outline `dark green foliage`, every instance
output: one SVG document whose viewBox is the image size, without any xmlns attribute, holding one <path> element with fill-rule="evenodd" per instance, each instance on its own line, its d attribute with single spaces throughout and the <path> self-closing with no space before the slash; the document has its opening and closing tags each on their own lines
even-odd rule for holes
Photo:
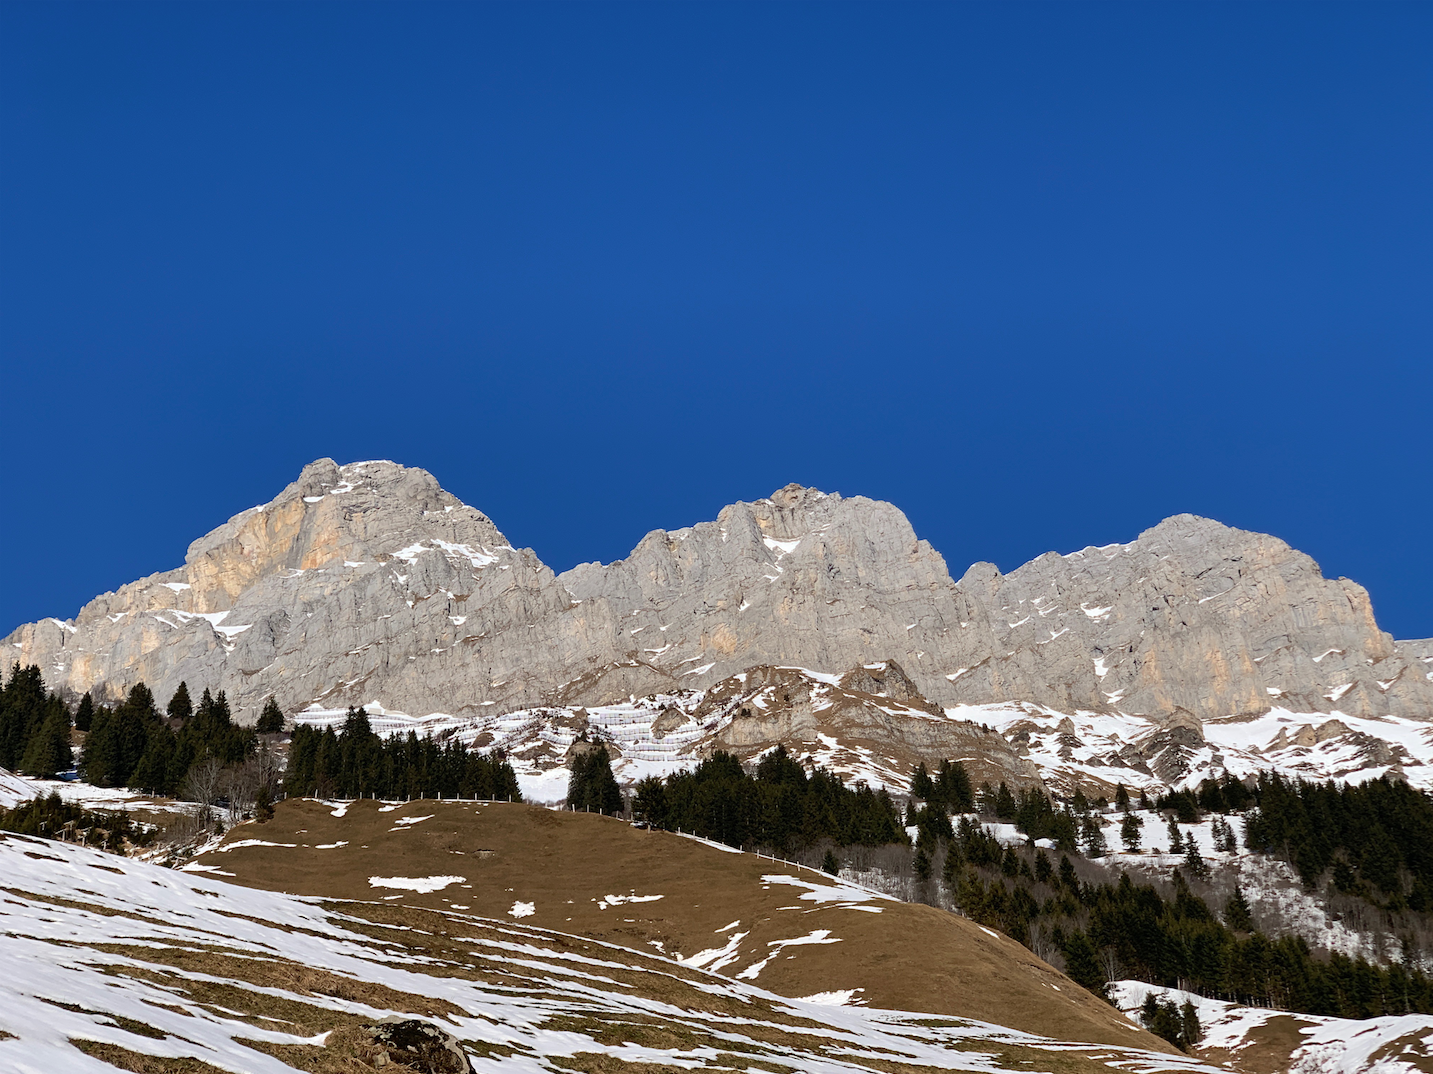
<svg viewBox="0 0 1433 1074">
<path fill-rule="evenodd" d="M 273 696 L 270 696 L 264 706 L 256 724 L 255 729 L 258 734 L 276 734 L 282 732 L 284 724 L 284 717 Z"/>
<path fill-rule="evenodd" d="M 1057 811 L 1048 796 L 1038 789 L 1028 789 L 1021 792 L 1013 817 L 1017 829 L 1028 835 L 1031 840 L 1052 839 L 1060 851 L 1071 853 L 1076 851 L 1077 823 L 1073 814 L 1068 811 Z"/>
<path fill-rule="evenodd" d="M 840 845 L 879 845 L 906 841 L 896 807 L 884 790 L 873 792 L 864 783 L 848 789 L 837 776 L 817 768 L 809 773 L 779 745 L 761 760 L 754 775 L 747 775 L 736 757 L 719 750 L 693 770 L 675 773 L 664 780 L 648 779 L 638 784 L 633 806 L 655 827 L 686 831 L 733 846 L 756 846 L 788 855 L 825 841 Z"/>
<path fill-rule="evenodd" d="M 69 741 L 70 711 L 57 695 L 46 693 L 42 674 L 36 664 L 23 668 L 17 663 L 12 666 L 9 682 L 0 687 L 0 767 L 50 779 L 73 764 Z"/>
<path fill-rule="evenodd" d="M 618 815 L 626 810 L 621 790 L 611 770 L 610 757 L 605 745 L 599 745 L 580 754 L 572 760 L 566 803 L 574 810 Z"/>
<path fill-rule="evenodd" d="M 1193 1004 L 1187 1000 L 1181 1005 L 1160 1000 L 1154 993 L 1148 993 L 1141 1010 L 1141 1021 L 1145 1028 L 1180 1048 L 1187 1051 L 1202 1038 L 1202 1029 Z"/>
<path fill-rule="evenodd" d="M 373 732 L 364 709 L 349 710 L 341 733 L 329 727 L 321 731 L 302 723 L 294 728 L 284 788 L 289 795 L 350 798 L 373 796 L 390 800 L 432 797 L 522 801 L 515 775 L 501 750 L 484 754 L 471 750 L 455 739 L 441 745 L 429 737 L 419 739 L 414 732 L 385 739 Z"/>
<path fill-rule="evenodd" d="M 1120 783 L 1117 788 L 1115 802 L 1117 809 L 1123 812 L 1128 812 L 1130 808 L 1130 798 L 1128 792 L 1123 783 Z"/>
<path fill-rule="evenodd" d="M 1077 930 L 1066 935 L 1062 951 L 1066 964 L 1066 974 L 1074 981 L 1091 992 L 1104 998 L 1108 993 L 1108 980 L 1101 965 L 1096 948 L 1085 931 Z"/>
<path fill-rule="evenodd" d="M 924 802 L 931 808 L 950 814 L 972 813 L 976 807 L 975 796 L 969 775 L 963 764 L 958 761 L 943 760 L 937 776 L 930 777 L 923 762 L 918 765 L 912 777 L 911 789 L 912 797 Z"/>
<path fill-rule="evenodd" d="M 1126 873 L 1115 883 L 1081 883 L 1072 858 L 1062 854 L 1057 870 L 1044 852 L 1001 848 L 994 838 L 967 818 L 961 818 L 949 849 L 945 876 L 960 910 L 977 922 L 1000 929 L 1021 942 L 1028 942 L 1038 921 L 1043 935 L 1055 935 L 1073 978 L 1097 993 L 1105 980 L 1105 966 L 1116 967 L 1118 975 L 1252 1005 L 1353 1018 L 1413 1012 L 1433 1013 L 1433 984 L 1418 970 L 1396 965 L 1386 970 L 1362 960 L 1335 955 L 1325 962 L 1314 958 L 1306 942 L 1294 936 L 1274 941 L 1254 931 L 1241 890 L 1227 902 L 1223 923 L 1176 869 L 1170 895 L 1149 884 L 1135 884 Z"/>
<path fill-rule="evenodd" d="M 834 876 L 839 874 L 840 868 L 840 864 L 833 850 L 828 848 L 824 854 L 821 866 L 822 871 Z"/>
<path fill-rule="evenodd" d="M 186 720 L 193 714 L 193 708 L 186 682 L 181 682 L 169 702 L 166 713 L 170 719 Z"/>
<path fill-rule="evenodd" d="M 257 791 L 255 800 L 254 817 L 257 823 L 265 823 L 272 819 L 274 814 L 272 793 L 268 785 L 261 785 Z"/>
<path fill-rule="evenodd" d="M 1139 851 L 1141 842 L 1141 834 L 1143 822 L 1142 818 L 1131 812 L 1126 812 L 1122 819 L 1120 828 L 1121 840 L 1127 852 L 1134 853 Z"/>
<path fill-rule="evenodd" d="M 116 851 L 122 851 L 126 843 L 138 846 L 148 845 L 154 839 L 154 832 L 134 824 L 125 812 L 91 812 L 63 800 L 57 792 L 48 796 L 32 799 L 9 810 L 0 810 L 0 830 L 64 840 Z"/>
<path fill-rule="evenodd" d="M 81 698 L 76 709 L 74 721 L 75 728 L 83 733 L 90 730 L 95 710 L 91 694 L 87 691 Z"/>
<path fill-rule="evenodd" d="M 1275 774 L 1263 774 L 1256 790 L 1258 808 L 1247 815 L 1244 835 L 1250 850 L 1282 856 L 1293 864 L 1305 884 L 1313 888 L 1341 862 L 1344 866 L 1333 879 L 1341 888 L 1391 910 L 1433 911 L 1433 796 L 1385 777 L 1355 786 L 1287 781 Z"/>
<path fill-rule="evenodd" d="M 1253 932 L 1253 923 L 1251 909 L 1241 887 L 1236 884 L 1234 891 L 1226 903 L 1224 917 L 1226 925 L 1237 932 Z"/>
<path fill-rule="evenodd" d="M 1086 856 L 1092 858 L 1103 857 L 1107 852 L 1107 846 L 1101 825 L 1096 818 L 1087 814 L 1083 819 L 1081 825 L 1081 843 Z"/>
<path fill-rule="evenodd" d="M 151 739 L 173 734 L 162 722 L 156 710 L 152 693 L 143 683 L 136 683 L 122 704 L 114 709 L 97 710 L 81 759 L 84 778 L 94 785 L 111 787 L 128 786 L 130 779 L 149 747 Z M 149 789 L 163 793 L 168 786 L 157 786 Z"/>
<path fill-rule="evenodd" d="M 19 767 L 24 774 L 39 778 L 52 779 L 71 768 L 74 762 L 70 739 L 71 722 L 69 710 L 58 698 L 52 697 L 46 701 L 44 721 L 32 736 Z"/>
</svg>

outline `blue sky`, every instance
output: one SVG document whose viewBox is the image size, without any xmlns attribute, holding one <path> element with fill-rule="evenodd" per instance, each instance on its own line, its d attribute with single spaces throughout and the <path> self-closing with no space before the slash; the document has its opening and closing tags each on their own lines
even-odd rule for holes
<svg viewBox="0 0 1433 1074">
<path fill-rule="evenodd" d="M 1010 570 L 1038 553 L 1129 539 L 1171 513 L 1191 511 L 1278 536 L 1369 588 L 1381 623 L 1400 637 L 1433 636 L 1433 420 L 1433 8 L 1428 5 L 161 5 L 7 4 L 0 8 L 0 347 L 6 439 L 0 630 L 47 615 L 71 616 L 92 595 L 181 562 L 187 543 L 243 508 L 271 498 L 312 458 L 388 458 L 424 468 L 555 568 L 622 557 L 648 529 L 685 526 L 792 481 L 896 502 L 959 574 L 978 558 Z"/>
</svg>

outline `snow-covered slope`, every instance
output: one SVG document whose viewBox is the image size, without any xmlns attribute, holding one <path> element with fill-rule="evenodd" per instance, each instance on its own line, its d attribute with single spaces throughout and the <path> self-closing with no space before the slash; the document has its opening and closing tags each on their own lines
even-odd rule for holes
<svg viewBox="0 0 1433 1074">
<path fill-rule="evenodd" d="M 521 919 L 487 920 L 452 910 L 417 910 L 376 901 L 333 905 L 229 885 L 63 844 L 7 835 L 0 838 L 0 869 L 7 890 L 0 916 L 0 1069 L 35 1074 L 145 1069 L 146 1057 L 189 1058 L 237 1074 L 278 1074 L 343 1062 L 365 1038 L 365 1027 L 388 1015 L 416 1016 L 440 1024 L 460 1040 L 476 1071 L 626 1070 L 688 1068 L 723 1070 L 795 1069 L 816 1074 L 902 1069 L 965 1070 L 1213 1071 L 1187 1058 L 1129 1048 L 1072 1045 L 979 1023 L 828 1005 L 826 995 L 798 1002 L 664 958 L 525 925 Z"/>
<path fill-rule="evenodd" d="M 31 782 L 0 767 L 0 809 L 8 809 L 35 796 L 36 790 Z"/>
<path fill-rule="evenodd" d="M 1139 1009 L 1150 992 L 1165 1002 L 1194 1003 L 1204 1032 L 1195 1054 L 1238 1069 L 1284 1070 L 1291 1074 L 1417 1074 L 1433 1069 L 1433 1015 L 1411 1015 L 1355 1020 L 1282 1012 L 1227 1003 L 1175 989 L 1160 988 L 1135 981 L 1121 981 L 1111 986 L 1115 1003 L 1137 1021 Z"/>
</svg>

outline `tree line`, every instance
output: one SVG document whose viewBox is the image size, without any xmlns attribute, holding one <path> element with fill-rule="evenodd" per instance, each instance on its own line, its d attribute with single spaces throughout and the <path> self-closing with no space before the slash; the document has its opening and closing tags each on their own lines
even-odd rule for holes
<svg viewBox="0 0 1433 1074">
<path fill-rule="evenodd" d="M 898 809 L 884 788 L 875 792 L 862 782 L 848 788 L 837 775 L 817 767 L 809 772 L 780 745 L 764 756 L 749 775 L 735 756 L 720 749 L 691 769 L 662 778 L 649 776 L 636 784 L 632 811 L 656 828 L 685 831 L 735 847 L 764 848 L 786 856 L 826 841 L 842 846 L 860 845 L 871 846 L 907 842 Z"/>
<path fill-rule="evenodd" d="M 375 797 L 388 800 L 434 797 L 522 801 L 514 771 L 501 749 L 485 753 L 470 749 L 455 738 L 439 744 L 430 736 L 419 738 L 412 730 L 405 736 L 382 737 L 373 731 L 366 710 L 349 708 L 340 731 L 330 726 L 320 730 L 302 723 L 293 729 L 284 788 L 288 794 L 329 798 Z"/>
</svg>

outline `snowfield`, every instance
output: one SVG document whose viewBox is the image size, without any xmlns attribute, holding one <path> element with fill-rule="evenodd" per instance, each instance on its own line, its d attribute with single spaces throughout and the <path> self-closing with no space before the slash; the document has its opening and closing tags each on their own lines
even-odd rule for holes
<svg viewBox="0 0 1433 1074">
<path fill-rule="evenodd" d="M 278 1074 L 296 1069 L 283 1059 L 358 1037 L 362 1026 L 392 1013 L 436 1019 L 464 1043 L 478 1072 L 556 1071 L 559 1062 L 580 1054 L 610 1062 L 706 1067 L 723 1054 L 818 1074 L 884 1069 L 892 1061 L 935 1070 L 995 1071 L 1009 1068 L 1007 1048 L 1020 1049 L 1021 1070 L 1062 1069 L 1071 1051 L 1129 1072 L 1215 1070 L 1188 1058 L 1114 1047 L 1064 1044 L 982 1023 L 848 1007 L 851 995 L 816 993 L 807 1001 L 783 999 L 746 984 L 592 940 L 446 911 L 413 911 L 382 903 L 334 904 L 244 888 L 64 844 L 10 835 L 0 838 L 0 871 L 7 889 L 0 916 L 0 1068 L 20 1074 L 66 1074 L 107 1070 L 106 1057 L 133 1064 L 132 1055 L 196 1059 L 236 1074 Z M 637 1043 L 622 1030 L 631 1025 L 649 1038 L 652 1025 L 665 1026 L 666 1046 Z M 788 942 L 823 943 L 829 938 L 814 934 Z"/>
<path fill-rule="evenodd" d="M 1303 1041 L 1286 1056 L 1288 1074 L 1417 1074 L 1433 1067 L 1433 1016 L 1413 1015 L 1357 1020 L 1299 1014 L 1243 1006 L 1205 998 L 1176 989 L 1162 988 L 1135 981 L 1120 981 L 1110 987 L 1117 1006 L 1137 1022 L 1146 995 L 1152 993 L 1164 1001 L 1181 1005 L 1188 1000 L 1196 1007 L 1203 1034 L 1199 1048 L 1225 1051 L 1235 1057 L 1260 1049 L 1257 1032 L 1274 1019 L 1294 1020 Z"/>
</svg>

